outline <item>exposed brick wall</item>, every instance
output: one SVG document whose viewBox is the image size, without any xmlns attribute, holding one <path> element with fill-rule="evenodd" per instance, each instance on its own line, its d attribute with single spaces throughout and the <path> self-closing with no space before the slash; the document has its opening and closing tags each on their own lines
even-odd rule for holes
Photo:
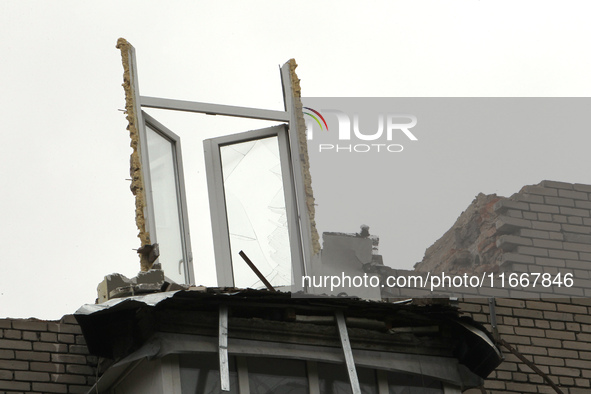
<svg viewBox="0 0 591 394">
<path fill-rule="evenodd" d="M 496 299 L 497 324 L 500 337 L 511 345 L 532 362 L 567 394 L 591 393 L 591 299 L 581 298 L 545 300 Z M 526 365 L 503 348 L 505 360 L 487 379 L 484 386 L 487 393 L 554 393 L 556 392 Z M 465 313 L 483 324 L 491 331 L 489 306 L 487 299 L 462 300 L 460 307 Z M 480 394 L 481 390 L 469 390 L 470 394 Z"/>
<path fill-rule="evenodd" d="M 553 293 L 545 294 L 556 298 L 543 300 L 506 298 L 496 298 L 496 313 L 499 336 L 535 365 L 567 394 L 591 393 L 591 297 L 591 286 L 591 185 L 544 181 L 538 185 L 527 186 L 509 198 L 479 195 L 448 232 L 428 250 L 423 261 L 416 266 L 417 272 L 536 272 L 573 274 L 577 284 L 574 288 L 552 288 Z M 66 316 L 58 322 L 10 319 L 0 320 L 0 392 L 85 393 L 94 383 L 97 359 L 89 355 L 78 325 L 72 316 Z M 555 393 L 542 377 L 504 348 L 506 360 L 486 380 L 483 388 L 488 394 L 505 393 Z M 488 299 L 480 298 L 460 301 L 460 309 L 491 330 Z M 468 392 L 474 394 L 483 392 L 475 389 Z M 483 292 L 484 296 L 496 294 Z"/>
<path fill-rule="evenodd" d="M 447 233 L 426 251 L 424 260 L 415 267 L 418 271 L 441 272 L 489 272 L 526 273 L 573 274 L 575 284 L 572 288 L 553 286 L 549 288 L 537 287 L 535 291 L 529 290 L 530 299 L 510 298 L 498 291 L 481 291 L 485 297 L 461 300 L 460 308 L 491 331 L 489 306 L 487 296 L 496 296 L 496 311 L 499 336 L 547 375 L 565 393 L 574 394 L 591 393 L 591 297 L 591 240 L 591 186 L 543 180 L 539 185 L 526 186 L 509 198 L 479 195 Z M 502 348 L 506 359 L 485 381 L 484 390 L 488 393 L 555 393 L 554 389 L 544 381 L 542 377 L 506 349 Z M 543 294 L 543 300 L 534 299 L 537 292 Z M 481 389 L 467 391 L 472 394 L 481 394 Z"/>
<path fill-rule="evenodd" d="M 45 321 L 33 319 L 0 319 L 0 393 L 32 392 L 37 393 L 86 393 L 94 383 L 97 363 L 97 358 L 89 354 L 79 326 L 72 315 L 67 315 L 58 321 Z"/>
<path fill-rule="evenodd" d="M 562 278 L 566 275 L 572 275 L 574 286 L 527 287 L 522 289 L 496 286 L 492 289 L 485 288 L 477 292 L 485 296 L 516 297 L 528 298 L 537 293 L 559 297 L 591 297 L 591 185 L 575 184 L 543 180 L 540 184 L 523 187 L 521 191 L 508 198 L 493 195 L 487 196 L 480 194 L 447 232 L 426 251 L 423 261 L 414 266 L 416 271 L 435 273 L 466 273 L 473 274 L 502 272 L 517 273 L 539 273 L 551 275 L 553 280 L 559 272 Z M 530 293 L 519 295 L 518 290 Z"/>
<path fill-rule="evenodd" d="M 507 200 L 501 200 L 495 206 L 495 210 L 503 215 L 497 223 L 497 231 L 504 234 L 497 238 L 497 246 L 505 251 L 502 258 L 504 270 L 512 272 L 541 272 L 555 274 L 559 272 L 563 274 L 568 273 L 573 275 L 575 285 L 571 288 L 552 286 L 554 294 L 564 294 L 568 296 L 591 296 L 591 204 L 590 194 L 591 186 L 549 181 L 544 181 L 535 186 L 527 186 Z"/>
</svg>

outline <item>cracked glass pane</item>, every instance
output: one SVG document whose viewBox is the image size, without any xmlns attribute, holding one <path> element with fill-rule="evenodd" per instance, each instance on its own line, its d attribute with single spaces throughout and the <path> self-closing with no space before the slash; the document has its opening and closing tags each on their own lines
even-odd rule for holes
<svg viewBox="0 0 591 394">
<path fill-rule="evenodd" d="M 146 124 L 146 130 L 151 181 L 157 239 L 160 249 L 159 261 L 166 276 L 178 283 L 186 283 L 184 270 L 183 251 L 178 197 L 173 144 Z"/>
<path fill-rule="evenodd" d="M 263 284 L 238 254 L 242 250 L 273 286 L 290 286 L 292 278 L 290 250 L 283 184 L 280 162 L 278 141 L 277 136 L 224 146 L 220 147 L 230 242 L 235 286 L 242 288 L 261 288 Z"/>
</svg>

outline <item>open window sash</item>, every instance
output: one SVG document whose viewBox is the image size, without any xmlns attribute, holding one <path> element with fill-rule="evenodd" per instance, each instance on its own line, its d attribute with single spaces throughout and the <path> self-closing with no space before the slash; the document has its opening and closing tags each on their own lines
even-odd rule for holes
<svg viewBox="0 0 591 394">
<path fill-rule="evenodd" d="M 242 250 L 252 261 L 273 287 L 291 287 L 295 279 L 304 275 L 299 232 L 289 145 L 286 124 L 272 127 L 205 140 L 204 145 L 218 285 L 228 287 L 255 288 L 264 286 L 238 254 Z"/>
<path fill-rule="evenodd" d="M 117 46 L 121 48 L 124 67 L 124 83 L 128 113 L 136 118 L 130 120 L 130 128 L 136 125 L 139 136 L 138 157 L 131 155 L 140 161 L 143 183 L 139 181 L 140 193 L 136 194 L 136 206 L 140 206 L 144 212 L 137 217 L 142 221 L 138 226 L 143 242 L 148 241 L 150 245 L 158 244 L 160 248 L 159 262 L 166 276 L 174 282 L 194 284 L 194 278 L 180 148 L 180 140 L 177 136 L 143 111 L 142 108 L 156 108 L 170 110 L 257 119 L 288 123 L 281 130 L 273 132 L 279 142 L 281 177 L 284 184 L 285 204 L 289 247 L 276 249 L 286 251 L 291 263 L 291 283 L 310 269 L 314 249 L 312 241 L 313 228 L 307 204 L 310 200 L 307 196 L 302 168 L 300 146 L 298 142 L 298 112 L 297 97 L 300 93 L 293 91 L 297 83 L 294 71 L 296 61 L 290 60 L 280 68 L 285 111 L 260 109 L 144 96 L 140 96 L 135 49 L 126 40 L 120 39 Z M 216 200 L 210 195 L 214 236 L 214 247 L 218 272 L 219 286 L 236 286 L 232 266 L 238 262 L 233 260 L 230 251 L 230 235 L 223 235 L 228 228 L 225 199 L 219 200 L 223 194 L 223 179 L 221 175 L 214 176 L 211 169 L 208 174 L 209 190 L 217 177 L 218 188 Z M 171 175 L 170 168 L 174 168 L 174 174 L 169 181 L 161 176 L 166 170 Z M 217 164 L 217 174 L 221 174 L 221 164 Z M 146 259 L 142 258 L 142 268 L 146 267 Z M 154 157 L 160 158 L 151 164 Z"/>
<path fill-rule="evenodd" d="M 149 231 L 152 244 L 158 243 L 160 255 L 155 262 L 160 264 L 167 278 L 177 283 L 188 284 L 194 284 L 193 261 L 191 249 L 186 200 L 180 138 L 174 133 L 142 110 L 142 118 L 140 130 L 141 155 L 144 184 L 145 190 L 147 227 Z"/>
</svg>

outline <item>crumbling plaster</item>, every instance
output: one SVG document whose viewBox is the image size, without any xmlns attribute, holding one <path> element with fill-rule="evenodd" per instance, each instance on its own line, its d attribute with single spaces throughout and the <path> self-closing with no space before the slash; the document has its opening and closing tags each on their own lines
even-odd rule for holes
<svg viewBox="0 0 591 394">
<path fill-rule="evenodd" d="M 127 116 L 128 125 L 127 129 L 130 134 L 132 151 L 130 161 L 131 190 L 135 198 L 135 210 L 136 224 L 139 231 L 138 236 L 141 242 L 141 247 L 151 245 L 150 235 L 146 227 L 146 218 L 144 212 L 146 208 L 146 201 L 144 181 L 141 168 L 141 152 L 137 108 L 139 108 L 135 94 L 138 86 L 133 86 L 134 82 L 134 78 L 132 74 L 130 54 L 132 47 L 125 39 L 119 37 L 116 47 L 121 50 L 123 68 L 124 70 L 123 77 L 124 81 L 122 85 L 125 92 L 125 112 Z M 140 254 L 140 260 L 141 270 L 145 271 L 149 270 L 151 265 L 147 254 Z"/>
<path fill-rule="evenodd" d="M 312 249 L 313 255 L 319 254 L 321 248 L 319 240 L 319 235 L 316 228 L 315 217 L 315 200 L 313 195 L 312 182 L 310 171 L 310 167 L 307 143 L 306 130 L 305 121 L 303 117 L 303 105 L 301 101 L 301 91 L 300 80 L 295 72 L 297 65 L 295 59 L 290 59 L 288 62 L 289 65 L 295 111 L 297 119 L 296 123 L 301 164 L 305 190 L 306 202 L 310 223 L 311 231 Z"/>
</svg>

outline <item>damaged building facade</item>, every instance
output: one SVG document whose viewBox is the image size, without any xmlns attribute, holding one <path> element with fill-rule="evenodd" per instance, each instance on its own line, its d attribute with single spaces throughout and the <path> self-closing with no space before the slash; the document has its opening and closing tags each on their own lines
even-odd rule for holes
<svg viewBox="0 0 591 394">
<path fill-rule="evenodd" d="M 324 233 L 322 249 L 314 225 L 314 204 L 306 152 L 305 130 L 294 60 L 281 67 L 286 111 L 261 110 L 139 96 L 134 48 L 122 39 L 117 43 L 123 54 L 126 105 L 133 150 L 131 161 L 132 189 L 136 198 L 136 219 L 139 231 L 141 271 L 134 279 L 112 273 L 99 285 L 97 303 L 82 306 L 77 313 L 55 322 L 17 319 L 0 319 L 0 392 L 79 393 L 377 393 L 582 393 L 591 390 L 591 297 L 586 291 L 591 259 L 591 186 L 547 181 L 525 188 L 509 198 L 479 195 L 448 232 L 429 249 L 413 271 L 396 270 L 383 264 L 378 251 L 378 239 L 363 229 L 359 234 Z M 244 271 L 236 270 L 237 251 L 231 237 L 222 157 L 223 147 L 270 138 L 276 140 L 285 204 L 285 242 L 289 244 L 287 276 L 254 273 L 262 282 L 254 290 L 240 284 Z M 205 142 L 206 160 L 213 169 L 208 175 L 219 288 L 196 287 L 186 212 L 179 138 L 143 111 L 141 107 L 158 108 L 272 120 L 282 125 Z M 568 273 L 572 275 L 578 286 L 545 294 L 543 299 L 521 298 L 487 289 L 454 296 L 409 298 L 389 287 L 379 287 L 353 297 L 345 291 L 307 293 L 291 284 L 305 273 L 329 273 L 345 266 L 354 272 L 378 275 L 384 282 L 388 276 L 454 273 Z M 168 187 L 173 196 L 175 236 L 170 235 L 157 219 L 165 212 L 153 190 Z M 157 166 L 147 156 L 169 159 L 176 171 L 173 180 L 159 178 Z M 153 154 L 154 145 L 165 146 L 166 156 Z"/>
<path fill-rule="evenodd" d="M 368 392 L 383 393 L 414 389 L 434 393 L 453 393 L 477 386 L 500 361 L 500 353 L 489 337 L 470 319 L 460 319 L 455 307 L 446 302 L 426 305 L 374 302 L 356 298 L 304 293 L 296 280 L 330 259 L 342 263 L 348 256 L 353 269 L 358 257 L 373 259 L 373 241 L 363 236 L 357 239 L 358 252 L 350 256 L 342 241 L 352 244 L 346 235 L 328 235 L 322 252 L 314 223 L 314 210 L 299 83 L 293 59 L 281 67 L 285 111 L 272 111 L 145 97 L 139 94 L 133 46 L 120 39 L 125 71 L 126 106 L 132 143 L 132 190 L 136 197 L 136 217 L 142 245 L 140 251 L 143 272 L 131 279 L 111 274 L 99 287 L 99 304 L 82 307 L 76 315 L 85 334 L 90 354 L 117 361 L 104 372 L 94 388 L 102 392 L 229 392 L 252 393 L 291 392 L 295 393 Z M 194 286 L 180 156 L 180 139 L 143 110 L 143 106 L 284 122 L 273 127 L 204 140 L 218 288 L 207 288 Z M 269 150 L 279 159 L 270 163 L 272 178 L 280 177 L 279 188 L 273 190 L 272 181 L 266 182 L 273 198 L 273 211 L 281 212 L 276 222 L 286 223 L 264 236 L 280 246 L 270 255 L 276 266 L 269 270 L 255 248 L 242 249 L 241 239 L 249 237 L 248 229 L 236 225 L 237 205 L 252 218 L 269 213 L 256 211 L 262 187 L 252 199 L 245 198 L 266 173 L 255 167 L 254 174 L 242 169 L 254 155 L 257 162 L 274 159 L 264 155 Z M 163 180 L 160 171 L 163 156 L 154 146 L 170 146 L 170 160 L 177 162 L 171 200 L 159 198 L 170 177 Z M 178 233 L 175 241 L 163 224 L 175 210 Z M 253 271 L 241 269 L 242 258 Z M 247 287 L 267 287 L 263 290 L 243 289 Z M 380 300 L 379 292 L 372 298 Z"/>
<path fill-rule="evenodd" d="M 554 287 L 540 298 L 494 298 L 492 303 L 484 299 L 463 299 L 459 307 L 494 333 L 497 342 L 502 344 L 505 361 L 484 381 L 486 392 L 504 392 L 527 393 L 543 392 L 586 393 L 591 391 L 591 300 L 590 296 L 591 232 L 591 186 L 543 180 L 540 184 L 527 186 L 509 198 L 479 195 L 474 202 L 459 218 L 456 224 L 426 252 L 425 259 L 414 268 L 420 271 L 430 269 L 434 271 L 447 270 L 465 271 L 470 268 L 477 272 L 496 270 L 509 273 L 549 273 L 554 279 L 557 273 L 572 274 L 574 285 L 570 287 Z M 491 321 L 493 309 L 495 318 Z M 524 358 L 532 364 L 524 363 Z"/>
<path fill-rule="evenodd" d="M 240 392 L 351 392 L 335 311 L 342 311 L 362 392 L 396 392 L 411 387 L 426 393 L 455 389 L 470 393 L 588 393 L 591 386 L 591 299 L 586 296 L 549 296 L 542 299 L 494 298 L 494 304 L 486 297 L 465 298 L 450 302 L 419 299 L 404 303 L 384 293 L 390 304 L 335 297 L 298 299 L 281 292 L 194 287 L 174 292 L 155 292 L 142 296 L 116 298 L 84 309 L 83 313 L 54 322 L 17 319 L 0 319 L 0 391 L 13 392 L 83 393 L 92 392 L 145 392 L 147 386 L 162 393 L 180 382 L 179 392 L 219 392 L 220 310 L 226 309 L 229 389 Z M 591 186 L 546 181 L 526 188 L 509 198 L 479 195 L 461 215 L 455 225 L 432 246 L 413 272 L 420 273 L 421 265 L 443 260 L 444 264 L 428 269 L 467 272 L 467 263 L 498 266 L 499 270 L 523 272 L 528 262 L 537 258 L 552 259 L 555 266 L 570 269 L 577 278 L 584 278 L 591 245 L 583 235 L 591 233 L 587 207 Z M 503 363 L 489 370 L 486 360 L 495 359 L 487 340 L 475 342 L 473 327 L 492 334 L 485 336 L 502 351 Z M 116 296 L 133 286 L 142 291 L 141 279 L 112 290 Z M 331 234 L 346 243 L 347 238 L 360 238 L 357 234 Z M 525 245 L 506 248 L 506 236 Z M 513 218 L 520 224 L 507 233 L 506 224 Z M 376 261 L 375 248 L 363 259 Z M 551 238 L 562 243 L 538 243 Z M 263 391 L 267 384 L 276 391 Z M 321 391 L 310 389 L 311 383 Z M 383 265 L 380 270 L 393 270 Z"/>
<path fill-rule="evenodd" d="M 179 392 L 219 392 L 220 309 L 228 312 L 227 336 L 229 389 L 239 392 L 351 392 L 335 311 L 342 311 L 362 392 L 398 392 L 400 385 L 435 393 L 453 389 L 470 393 L 588 393 L 591 386 L 591 301 L 587 296 L 551 297 L 536 299 L 494 298 L 494 305 L 485 297 L 462 298 L 455 303 L 418 299 L 405 303 L 382 303 L 332 297 L 293 299 L 286 294 L 263 290 L 211 289 L 195 287 L 173 292 L 158 292 L 141 296 L 117 298 L 87 308 L 78 316 L 66 316 L 59 322 L 13 319 L 0 319 L 0 389 L 9 392 L 137 392 L 149 388 L 162 393 L 180 383 Z M 570 269 L 578 278 L 584 277 L 589 257 L 587 237 L 575 236 L 589 234 L 589 209 L 583 208 L 590 200 L 591 186 L 545 181 L 538 185 L 526 187 L 510 198 L 479 195 L 447 233 L 431 247 L 413 272 L 421 272 L 421 265 L 443 260 L 444 264 L 428 269 L 466 272 L 468 264 L 495 265 L 500 270 L 523 272 L 527 262 L 538 258 L 553 259 L 555 266 Z M 486 337 L 502 350 L 503 361 L 493 370 L 486 367 L 487 356 L 495 358 L 487 341 L 476 342 L 472 327 L 495 334 Z M 131 286 L 143 287 L 137 280 L 115 289 L 115 296 Z M 358 234 L 332 234 L 345 242 Z M 505 227 L 514 218 L 520 219 L 509 234 Z M 505 247 L 508 234 L 513 241 L 527 244 Z M 553 238 L 562 244 L 536 242 Z M 364 259 L 377 260 L 371 250 Z M 571 194 L 579 199 L 557 196 Z M 479 372 L 485 378 L 482 383 L 477 377 Z M 275 387 L 266 391 L 260 387 Z"/>
</svg>

